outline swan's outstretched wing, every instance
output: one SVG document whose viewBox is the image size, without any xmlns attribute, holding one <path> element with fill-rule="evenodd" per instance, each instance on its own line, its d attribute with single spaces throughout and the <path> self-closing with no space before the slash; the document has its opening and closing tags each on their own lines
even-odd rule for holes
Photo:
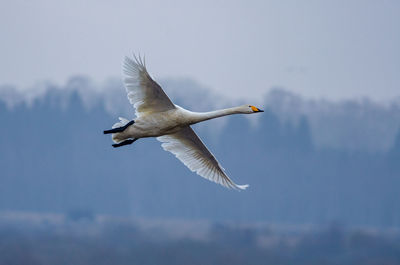
<svg viewBox="0 0 400 265">
<path fill-rule="evenodd" d="M 134 57 L 134 60 L 126 56 L 123 65 L 124 81 L 129 101 L 134 107 L 136 111 L 135 113 L 137 117 L 146 112 L 151 113 L 164 111 L 175 108 L 174 104 L 171 101 L 159 85 L 151 78 L 146 69 L 145 64 L 140 57 L 138 58 Z"/>
<path fill-rule="evenodd" d="M 244 189 L 248 187 L 248 185 L 237 185 L 225 174 L 224 170 L 213 155 L 207 148 L 193 130 L 188 126 L 176 133 L 162 136 L 156 138 L 162 143 L 163 149 L 172 153 L 192 171 L 196 172 L 199 175 L 207 179 L 215 182 L 229 188 Z"/>
</svg>

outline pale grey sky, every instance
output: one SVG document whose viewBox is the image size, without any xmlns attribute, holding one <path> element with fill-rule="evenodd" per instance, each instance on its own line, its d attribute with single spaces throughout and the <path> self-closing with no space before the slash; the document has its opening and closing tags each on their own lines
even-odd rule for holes
<svg viewBox="0 0 400 265">
<path fill-rule="evenodd" d="M 145 53 L 149 70 L 156 78 L 175 77 L 189 77 L 212 89 L 231 97 L 257 98 L 276 85 L 308 97 L 338 99 L 368 96 L 376 100 L 389 100 L 400 95 L 400 1 L 376 0 L 344 1 L 245 1 L 132 1 L 80 0 L 58 1 L 38 0 L 34 1 L 0 0 L 0 84 L 14 84 L 23 89 L 27 89 L 37 82 L 48 80 L 62 84 L 72 75 L 84 74 L 100 82 L 110 77 L 120 76 L 123 56 L 133 51 Z"/>
</svg>

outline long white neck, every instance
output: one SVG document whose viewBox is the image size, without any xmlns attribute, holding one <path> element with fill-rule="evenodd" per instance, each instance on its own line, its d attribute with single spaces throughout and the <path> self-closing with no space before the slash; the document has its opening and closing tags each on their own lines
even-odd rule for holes
<svg viewBox="0 0 400 265">
<path fill-rule="evenodd" d="M 189 123 L 193 124 L 212 119 L 220 117 L 234 114 L 238 114 L 243 113 L 238 109 L 241 107 L 232 107 L 234 108 L 230 108 L 218 110 L 207 112 L 190 112 L 190 118 L 191 122 Z"/>
</svg>

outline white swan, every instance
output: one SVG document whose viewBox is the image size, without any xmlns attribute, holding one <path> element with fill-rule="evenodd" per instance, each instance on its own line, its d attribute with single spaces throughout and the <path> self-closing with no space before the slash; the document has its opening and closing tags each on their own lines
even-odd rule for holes
<svg viewBox="0 0 400 265">
<path fill-rule="evenodd" d="M 104 131 L 104 134 L 112 133 L 112 140 L 117 144 L 112 144 L 115 147 L 131 144 L 139 138 L 152 137 L 156 137 L 161 142 L 163 149 L 172 153 L 192 171 L 205 178 L 229 188 L 240 189 L 245 189 L 249 185 L 237 185 L 228 177 L 221 166 L 213 155 L 207 148 L 189 125 L 207 120 L 223 116 L 234 114 L 251 114 L 263 111 L 251 105 L 246 105 L 225 109 L 202 113 L 192 112 L 172 103 L 160 86 L 151 78 L 146 69 L 144 60 L 135 56 L 133 60 L 126 56 L 123 66 L 123 71 L 125 76 L 124 81 L 129 100 L 135 109 L 136 119 L 130 121 L 124 118 L 119 118 L 121 122 L 115 123 L 111 130 Z"/>
</svg>

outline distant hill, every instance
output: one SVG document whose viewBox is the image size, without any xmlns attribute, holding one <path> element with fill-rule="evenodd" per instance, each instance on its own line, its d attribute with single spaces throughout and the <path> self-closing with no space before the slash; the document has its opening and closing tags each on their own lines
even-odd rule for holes
<svg viewBox="0 0 400 265">
<path fill-rule="evenodd" d="M 400 226 L 399 186 L 400 182 L 400 162 L 399 104 L 384 106 L 368 101 L 358 102 L 312 102 L 280 90 L 269 94 L 261 101 L 267 112 L 252 117 L 234 116 L 194 127 L 200 136 L 226 169 L 228 174 L 239 184 L 250 184 L 250 188 L 243 192 L 229 191 L 194 174 L 170 154 L 162 150 L 156 139 L 143 139 L 126 148 L 112 149 L 110 137 L 102 135 L 102 130 L 110 127 L 119 116 L 134 117 L 119 80 L 115 80 L 97 86 L 85 77 L 74 77 L 63 88 L 48 84 L 38 88 L 34 94 L 27 95 L 9 87 L 0 87 L 0 120 L 2 124 L 0 135 L 0 210 L 23 210 L 49 212 L 68 212 L 82 210 L 97 213 L 151 217 L 187 218 L 246 221 L 264 221 L 301 224 L 337 221 L 352 225 Z M 237 102 L 226 102 L 218 95 L 189 80 L 163 80 L 162 84 L 177 104 L 196 110 L 203 110 L 230 105 Z"/>
</svg>

